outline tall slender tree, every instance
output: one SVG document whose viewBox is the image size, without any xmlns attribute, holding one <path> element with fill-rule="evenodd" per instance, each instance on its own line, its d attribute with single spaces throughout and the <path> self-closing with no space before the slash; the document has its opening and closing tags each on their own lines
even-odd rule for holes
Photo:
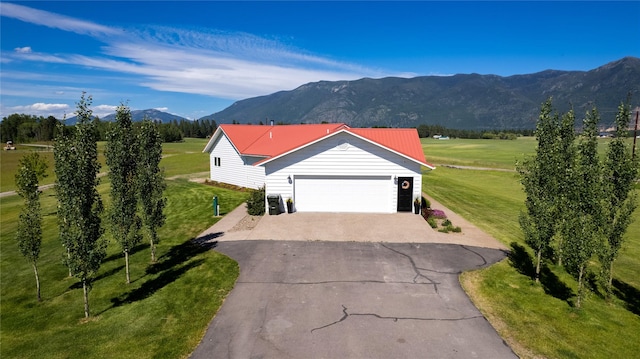
<svg viewBox="0 0 640 359">
<path fill-rule="evenodd" d="M 601 244 L 602 236 L 603 212 L 602 208 L 603 188 L 601 173 L 601 165 L 597 150 L 597 143 L 599 115 L 595 107 L 587 113 L 583 125 L 583 132 L 579 140 L 577 155 L 577 165 L 573 177 L 572 186 L 567 187 L 567 204 L 564 208 L 567 212 L 561 230 L 563 241 L 565 263 L 564 264 L 568 271 L 575 276 L 578 282 L 578 296 L 575 304 L 579 309 L 586 292 L 586 275 L 589 262 Z"/>
<path fill-rule="evenodd" d="M 55 187 L 56 196 L 58 200 L 57 211 L 57 215 L 59 231 L 59 238 L 66 252 L 65 264 L 69 260 L 71 255 L 69 244 L 73 238 L 70 218 L 74 209 L 69 206 L 64 206 L 61 204 L 71 202 L 74 195 L 75 188 L 74 179 L 74 167 L 77 161 L 71 134 L 65 129 L 64 121 L 58 124 L 57 135 L 54 142 L 54 171 L 56 175 Z M 73 276 L 70 266 L 67 265 L 69 278 Z"/>
<path fill-rule="evenodd" d="M 16 237 L 21 254 L 31 263 L 34 271 L 36 283 L 36 296 L 38 301 L 41 301 L 40 282 L 37 263 L 39 258 L 42 236 L 42 221 L 41 208 L 39 199 L 40 191 L 38 190 L 39 178 L 46 176 L 45 173 L 47 166 L 45 162 L 36 151 L 23 157 L 19 162 L 19 169 L 15 176 L 15 181 L 17 188 L 17 193 L 24 199 L 25 203 L 20 213 Z"/>
<path fill-rule="evenodd" d="M 558 186 L 557 175 L 559 167 L 558 148 L 559 122 L 557 114 L 553 114 L 552 100 L 548 99 L 542 106 L 535 133 L 538 142 L 535 155 L 518 164 L 517 167 L 526 196 L 525 205 L 527 211 L 520 214 L 520 224 L 525 236 L 526 243 L 534 250 L 536 258 L 535 277 L 536 282 L 539 281 L 542 253 L 548 248 L 555 233 L 557 216 L 556 199 Z"/>
<path fill-rule="evenodd" d="M 638 173 L 638 164 L 632 157 L 632 152 L 625 141 L 628 134 L 627 129 L 631 114 L 630 107 L 630 98 L 626 102 L 619 105 L 615 121 L 616 130 L 614 139 L 609 142 L 604 163 L 605 207 L 607 218 L 603 223 L 606 240 L 599 252 L 599 258 L 601 262 L 606 291 L 610 295 L 612 290 L 613 270 L 613 264 L 616 259 L 624 241 L 624 235 L 632 219 L 632 214 L 637 206 L 637 199 L 633 190 L 634 182 Z"/>
<path fill-rule="evenodd" d="M 156 262 L 156 246 L 159 240 L 157 232 L 159 227 L 163 226 L 165 221 L 164 208 L 166 204 L 166 198 L 162 196 L 166 185 L 164 181 L 164 171 L 158 166 L 162 157 L 162 138 L 158 129 L 158 125 L 146 117 L 142 122 L 138 141 L 139 145 L 138 170 L 138 192 L 142 210 L 142 221 L 146 229 L 149 236 L 151 251 L 151 261 Z"/>
<path fill-rule="evenodd" d="M 556 164 L 556 174 L 557 191 L 554 195 L 556 212 L 555 214 L 556 226 L 561 225 L 567 218 L 567 216 L 571 216 L 571 210 L 567 207 L 570 202 L 568 196 L 572 190 L 574 185 L 572 181 L 575 174 L 577 153 L 575 142 L 576 137 L 575 132 L 575 113 L 572 109 L 562 116 L 559 129 L 558 148 L 558 161 Z M 562 265 L 563 251 L 564 248 L 562 236 L 556 236 L 556 253 L 555 253 L 558 265 Z"/>
<path fill-rule="evenodd" d="M 110 229 L 113 236 L 120 245 L 125 257 L 125 263 L 126 283 L 130 284 L 130 275 L 129 256 L 132 249 L 141 239 L 140 231 L 141 221 L 137 213 L 137 178 L 139 147 L 132 123 L 132 116 L 129 107 L 122 104 L 116 109 L 116 119 L 114 125 L 107 135 L 107 145 L 105 151 L 106 162 L 109 167 L 109 176 L 111 184 L 111 206 L 109 210 Z"/>
<path fill-rule="evenodd" d="M 56 192 L 58 203 L 58 219 L 61 239 L 67 251 L 65 262 L 69 268 L 71 273 L 79 279 L 83 289 L 84 308 L 85 318 L 90 316 L 89 298 L 88 296 L 94 276 L 106 255 L 106 242 L 102 236 L 104 231 L 101 226 L 101 214 L 103 210 L 102 202 L 96 187 L 100 181 L 97 177 L 100 167 L 97 158 L 96 132 L 93 127 L 91 119 L 92 112 L 90 108 L 92 98 L 83 93 L 80 100 L 77 104 L 77 123 L 73 134 L 66 135 L 61 130 L 54 146 L 55 172 L 57 177 L 56 186 Z"/>
</svg>

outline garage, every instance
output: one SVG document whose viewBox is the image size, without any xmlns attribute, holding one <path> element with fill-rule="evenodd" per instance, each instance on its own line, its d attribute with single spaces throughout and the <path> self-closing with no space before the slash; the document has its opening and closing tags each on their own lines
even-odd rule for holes
<svg viewBox="0 0 640 359">
<path fill-rule="evenodd" d="M 372 213 L 390 213 L 391 203 L 394 186 L 391 176 L 294 176 L 294 201 L 297 212 L 349 212 Z"/>
</svg>

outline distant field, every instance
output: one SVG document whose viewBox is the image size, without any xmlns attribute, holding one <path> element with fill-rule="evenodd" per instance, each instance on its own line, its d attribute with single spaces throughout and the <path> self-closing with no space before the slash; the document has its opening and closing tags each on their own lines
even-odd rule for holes
<svg viewBox="0 0 640 359">
<path fill-rule="evenodd" d="M 182 143 L 167 143 L 163 144 L 163 153 L 164 157 L 161 163 L 161 167 L 165 167 L 165 176 L 172 176 L 191 173 L 204 172 L 209 170 L 209 162 L 208 155 L 202 152 L 208 140 L 202 139 L 186 138 Z M 18 151 L 4 151 L 0 152 L 0 192 L 12 191 L 16 189 L 14 179 L 18 164 L 19 159 L 26 154 L 36 150 L 34 148 L 18 145 Z M 49 176 L 41 181 L 41 185 L 51 184 L 55 182 L 53 152 L 49 151 L 39 151 L 45 158 L 49 166 L 48 172 Z M 99 142 L 98 145 L 99 156 L 98 160 L 102 165 L 101 171 L 105 173 L 108 169 L 105 163 L 104 152 L 105 142 Z"/>
<path fill-rule="evenodd" d="M 464 166 L 498 168 L 505 169 L 514 169 L 516 160 L 524 158 L 525 155 L 530 155 L 534 153 L 536 144 L 535 138 L 531 137 L 520 137 L 515 140 L 460 139 L 440 140 L 426 138 L 420 139 L 428 162 L 438 165 L 447 164 Z"/>
<path fill-rule="evenodd" d="M 439 140 L 430 138 L 422 138 L 421 142 L 427 161 L 434 164 L 439 165 L 445 164 L 462 166 L 496 168 L 514 170 L 516 160 L 521 160 L 528 156 L 535 154 L 536 140 L 534 137 L 519 137 L 515 140 L 460 139 Z M 600 155 L 604 156 L 609 139 L 603 138 L 598 140 Z M 630 145 L 634 139 L 629 139 Z"/>
<path fill-rule="evenodd" d="M 186 138 L 184 142 L 180 143 L 169 143 L 163 144 L 163 158 L 160 165 L 165 168 L 165 175 L 169 177 L 177 175 L 193 173 L 205 172 L 209 171 L 209 157 L 207 153 L 201 153 L 208 141 L 207 139 Z"/>
<path fill-rule="evenodd" d="M 575 294 L 576 288 L 575 280 L 562 269 L 549 262 L 546 286 L 535 285 L 530 278 L 522 274 L 507 260 L 483 270 L 463 274 L 461 278 L 464 287 L 474 302 L 519 355 L 524 358 L 583 358 L 636 357 L 640 349 L 640 341 L 635 340 L 640 332 L 640 229 L 640 210 L 636 210 L 633 222 L 627 233 L 625 246 L 614 266 L 614 277 L 617 282 L 618 296 L 610 303 L 598 295 L 590 295 L 582 309 L 577 311 L 565 300 L 557 298 L 565 287 Z M 511 172 L 453 169 L 442 166 L 423 175 L 423 190 L 447 207 L 461 215 L 508 246 L 514 243 L 524 246 L 524 239 L 518 223 L 518 214 L 523 208 L 524 197 L 517 173 Z M 516 141 L 490 140 L 441 140 L 423 139 L 422 143 L 427 160 L 438 165 L 445 164 L 502 169 L 514 169 L 514 161 L 534 152 L 536 144 L 534 138 L 520 138 Z M 600 140 L 599 151 L 604 152 L 607 140 Z"/>
</svg>

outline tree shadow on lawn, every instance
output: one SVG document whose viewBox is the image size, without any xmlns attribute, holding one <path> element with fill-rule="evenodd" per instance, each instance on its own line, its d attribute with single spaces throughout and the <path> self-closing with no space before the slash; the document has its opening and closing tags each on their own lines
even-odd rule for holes
<svg viewBox="0 0 640 359">
<path fill-rule="evenodd" d="M 640 316 L 640 290 L 624 282 L 617 279 L 613 279 L 612 283 L 613 287 L 613 292 L 615 296 L 624 301 L 627 309 L 635 314 Z"/>
<path fill-rule="evenodd" d="M 148 267 L 146 271 L 147 275 L 157 275 L 155 278 L 145 281 L 140 287 L 122 295 L 111 299 L 114 308 L 127 303 L 131 303 L 137 301 L 147 298 L 165 286 L 175 281 L 188 271 L 193 268 L 197 267 L 203 263 L 205 259 L 191 260 L 196 256 L 218 246 L 216 241 L 209 241 L 217 237 L 213 235 L 207 236 L 189 240 L 181 244 L 172 247 L 167 253 L 160 257 L 158 262 Z"/>
<path fill-rule="evenodd" d="M 115 260 L 121 259 L 124 260 L 124 253 L 123 253 L 120 248 L 120 251 L 105 258 L 102 263 L 105 263 L 110 261 Z M 140 243 L 131 249 L 129 253 L 130 256 L 142 250 L 149 248 L 149 244 L 147 243 Z"/>
<path fill-rule="evenodd" d="M 125 265 L 121 265 L 109 270 L 104 272 L 94 278 L 91 279 L 91 284 L 92 284 L 100 280 L 108 277 L 113 275 L 118 272 L 124 269 Z M 82 287 L 82 281 L 78 281 L 69 286 L 69 290 L 77 289 L 81 289 Z"/>
<path fill-rule="evenodd" d="M 189 270 L 202 264 L 205 260 L 199 259 L 177 267 L 169 269 L 163 272 L 155 278 L 144 282 L 140 287 L 122 295 L 122 296 L 110 299 L 114 307 L 122 306 L 121 305 L 138 301 L 149 297 L 155 293 L 155 292 L 176 280 Z"/>
<path fill-rule="evenodd" d="M 567 302 L 570 305 L 574 305 L 570 299 L 576 295 L 573 292 L 546 264 L 542 264 L 540 272 L 540 282 L 546 294 L 547 294 Z M 534 280 L 535 280 L 535 265 L 533 259 L 527 251 L 525 247 L 513 241 L 511 245 L 512 250 L 510 251 L 508 256 L 511 264 L 518 272 Z"/>
</svg>

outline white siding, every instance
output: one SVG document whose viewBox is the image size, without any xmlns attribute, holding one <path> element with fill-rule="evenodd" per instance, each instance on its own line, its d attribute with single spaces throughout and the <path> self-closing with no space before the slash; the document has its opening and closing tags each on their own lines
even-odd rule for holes
<svg viewBox="0 0 640 359">
<path fill-rule="evenodd" d="M 264 185 L 265 173 L 264 167 L 252 165 L 260 158 L 250 157 L 244 158 L 240 156 L 226 136 L 222 134 L 213 145 L 210 155 L 210 180 L 256 189 Z M 220 158 L 220 166 L 215 166 L 215 158 Z"/>
<path fill-rule="evenodd" d="M 380 147 L 346 133 L 342 133 L 319 142 L 265 164 L 266 170 L 266 188 L 267 194 L 280 194 L 285 202 L 287 198 L 293 198 L 295 208 L 294 188 L 296 176 L 386 176 L 390 181 L 388 197 L 389 199 L 386 212 L 396 212 L 397 206 L 397 184 L 394 179 L 398 177 L 414 177 L 414 198 L 421 195 L 421 168 L 419 164 Z M 334 211 L 339 212 L 339 207 Z"/>
</svg>

